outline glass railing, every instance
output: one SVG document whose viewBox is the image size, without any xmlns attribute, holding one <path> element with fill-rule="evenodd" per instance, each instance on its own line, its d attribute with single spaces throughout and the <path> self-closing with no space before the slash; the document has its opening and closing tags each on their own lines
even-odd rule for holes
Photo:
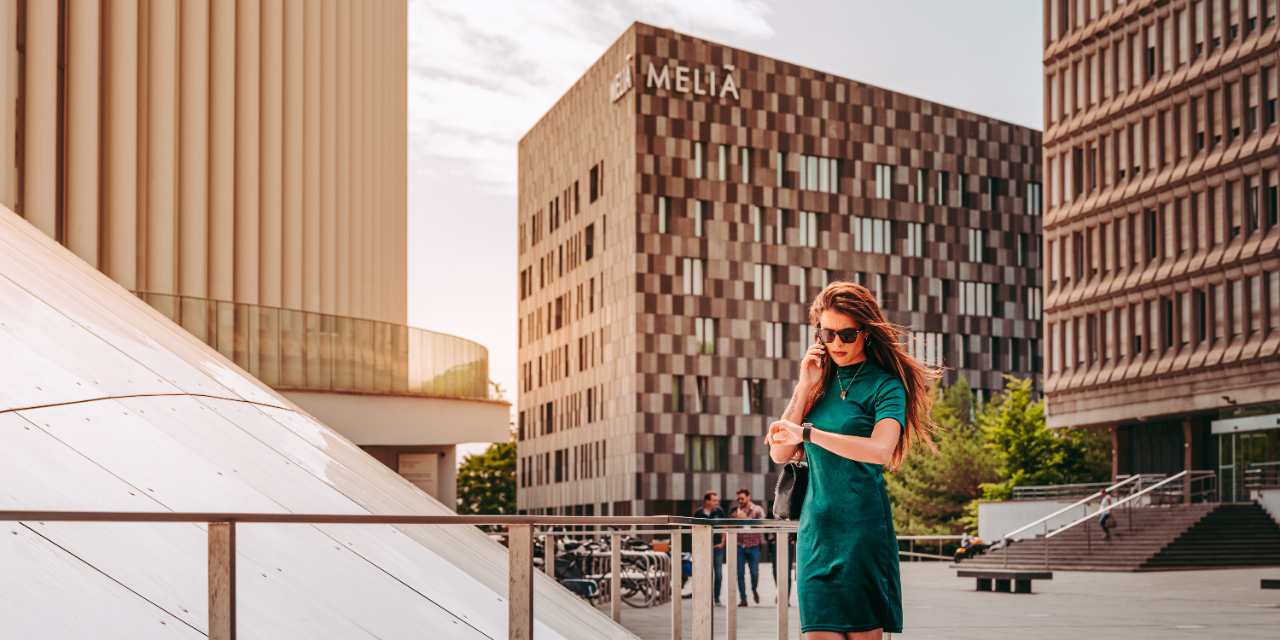
<svg viewBox="0 0 1280 640">
<path fill-rule="evenodd" d="M 315 390 L 488 399 L 488 352 L 484 346 L 458 337 L 385 322 L 239 303 L 170 295 L 138 292 L 138 297 L 272 388 L 283 390 Z"/>
</svg>

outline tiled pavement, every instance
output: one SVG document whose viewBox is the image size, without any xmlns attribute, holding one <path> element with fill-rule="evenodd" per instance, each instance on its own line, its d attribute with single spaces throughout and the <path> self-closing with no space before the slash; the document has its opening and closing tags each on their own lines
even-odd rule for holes
<svg viewBox="0 0 1280 640">
<path fill-rule="evenodd" d="M 973 579 L 960 579 L 942 563 L 903 563 L 902 568 L 906 633 L 895 636 L 895 640 L 1100 637 L 1149 639 L 1202 638 L 1280 638 L 1280 591 L 1264 591 L 1259 588 L 1261 578 L 1280 578 L 1280 568 L 1140 573 L 1055 572 L 1053 581 L 1037 581 L 1031 595 L 975 592 Z M 738 609 L 739 640 L 770 640 L 776 637 L 775 588 L 767 565 L 761 565 L 760 604 Z M 643 610 L 623 606 L 623 625 L 645 640 L 670 639 L 670 605 Z M 684 640 L 690 640 L 690 600 L 684 600 Z M 716 608 L 716 638 L 724 638 L 724 608 Z M 793 596 L 789 629 L 792 638 L 798 638 L 798 621 Z"/>
</svg>

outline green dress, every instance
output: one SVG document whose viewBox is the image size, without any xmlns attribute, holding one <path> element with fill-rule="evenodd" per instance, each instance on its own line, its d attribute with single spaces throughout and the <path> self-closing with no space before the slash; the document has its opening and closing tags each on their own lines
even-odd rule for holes
<svg viewBox="0 0 1280 640">
<path fill-rule="evenodd" d="M 797 584 L 802 631 L 858 632 L 880 629 L 887 633 L 901 633 L 902 613 L 897 541 L 881 466 L 853 461 L 810 443 L 803 445 L 809 465 L 809 482 L 800 517 L 797 550 Z M 869 438 L 877 421 L 892 417 L 905 426 L 905 389 L 903 383 L 868 360 L 858 364 L 838 368 L 835 379 L 805 420 L 819 430 Z M 847 386 L 846 399 L 841 400 L 841 388 Z"/>
</svg>

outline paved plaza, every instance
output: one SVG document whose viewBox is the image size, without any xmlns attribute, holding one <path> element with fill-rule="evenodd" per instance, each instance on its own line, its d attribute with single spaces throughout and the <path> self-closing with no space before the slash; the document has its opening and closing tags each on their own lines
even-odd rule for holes
<svg viewBox="0 0 1280 640">
<path fill-rule="evenodd" d="M 1280 639 L 1280 591 L 1260 590 L 1261 578 L 1280 578 L 1280 568 L 1138 573 L 1102 573 L 1055 571 L 1053 581 L 1036 581 L 1033 594 L 978 593 L 973 579 L 956 579 L 954 570 L 941 563 L 903 563 L 905 633 L 894 636 L 896 640 L 1020 638 L 1071 638 L 1084 636 L 1144 639 L 1214 638 Z M 761 565 L 760 604 L 737 609 L 740 640 L 773 640 L 776 636 L 775 588 L 768 565 Z M 670 640 L 670 604 L 650 609 L 623 608 L 623 625 L 645 640 Z M 715 638 L 724 638 L 724 608 L 716 608 Z M 684 640 L 690 640 L 691 603 L 684 599 Z M 800 634 L 793 593 L 789 630 L 794 639 Z"/>
</svg>

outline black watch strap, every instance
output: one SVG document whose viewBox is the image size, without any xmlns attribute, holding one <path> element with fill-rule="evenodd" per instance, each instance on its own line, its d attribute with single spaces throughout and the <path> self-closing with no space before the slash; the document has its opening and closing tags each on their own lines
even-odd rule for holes
<svg viewBox="0 0 1280 640">
<path fill-rule="evenodd" d="M 813 427 L 813 425 L 809 423 L 802 423 L 802 438 L 803 442 L 807 443 L 811 443 L 811 434 Z"/>
</svg>

